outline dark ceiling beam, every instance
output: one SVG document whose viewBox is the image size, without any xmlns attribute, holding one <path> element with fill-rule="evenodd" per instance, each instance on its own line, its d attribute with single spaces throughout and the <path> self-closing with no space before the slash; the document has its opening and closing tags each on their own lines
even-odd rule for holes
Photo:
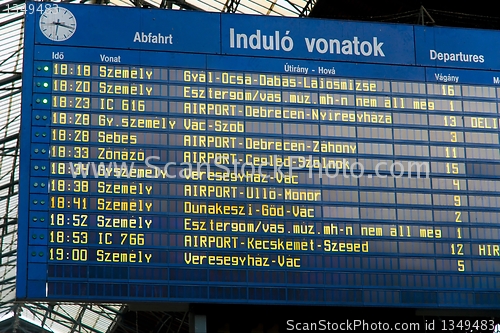
<svg viewBox="0 0 500 333">
<path fill-rule="evenodd" d="M 82 321 L 86 308 L 87 310 L 87 304 L 83 305 L 73 326 L 70 331 L 71 333 L 76 332 L 77 332 L 77 328 L 79 330 L 81 322 L 81 319 Z"/>
<path fill-rule="evenodd" d="M 0 187 L 0 191 L 4 190 L 12 186 L 17 185 L 19 184 L 19 180 L 16 180 L 11 183 L 5 184 L 1 186 Z M 6 218 L 2 218 L 0 219 L 4 219 Z"/>
<path fill-rule="evenodd" d="M 19 16 L 13 15 L 13 17 L 12 18 L 1 23 L 0 24 L 0 28 L 14 22 L 19 21 L 24 19 L 24 16 L 22 15 L 17 15 Z M 22 12 L 18 13 L 21 14 L 22 14 Z"/>
<path fill-rule="evenodd" d="M 316 0 L 308 0 L 306 4 L 302 10 L 299 15 L 299 17 L 305 17 L 309 16 L 310 13 L 314 7 L 315 3 L 316 5 Z"/>
<path fill-rule="evenodd" d="M 2 252 L 0 255 L 0 258 L 9 257 L 15 255 L 17 252 L 17 250 L 13 250 L 13 251 L 6 252 Z M 4 282 L 6 282 L 6 280 L 2 280 L 2 284 Z"/>
<path fill-rule="evenodd" d="M 12 225 L 16 225 L 18 221 L 17 217 L 15 218 L 0 218 L 0 222 L 2 220 L 4 220 L 4 222 L 0 224 L 0 226 L 6 225 L 8 226 Z"/>
<path fill-rule="evenodd" d="M 21 89 L 21 87 L 19 87 L 19 90 L 13 90 L 8 93 L 4 95 L 0 96 L 0 101 L 1 101 L 8 98 L 12 96 L 14 96 L 20 93 Z M 11 107 L 11 105 L 8 106 Z"/>
<path fill-rule="evenodd" d="M 0 87 L 4 85 L 7 85 L 13 83 L 13 82 L 21 80 L 22 75 L 20 74 L 14 74 L 4 79 L 0 80 Z"/>
<path fill-rule="evenodd" d="M 0 145 L 4 144 L 11 141 L 17 140 L 19 137 L 19 133 L 17 133 L 12 135 L 11 135 L 7 137 L 3 138 L 0 139 Z"/>
<path fill-rule="evenodd" d="M 224 12 L 231 13 L 236 13 L 238 7 L 241 1 L 242 0 L 227 0 L 222 11 Z"/>
<path fill-rule="evenodd" d="M 294 7 L 297 12 L 298 13 L 302 13 L 300 12 L 304 9 L 302 9 L 295 4 L 290 1 L 291 0 L 286 0 L 286 2 L 292 6 L 293 7 Z"/>
</svg>

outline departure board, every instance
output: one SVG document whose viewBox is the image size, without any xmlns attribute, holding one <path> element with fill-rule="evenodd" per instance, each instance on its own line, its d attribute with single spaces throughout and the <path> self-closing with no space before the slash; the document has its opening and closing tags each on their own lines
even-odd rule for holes
<svg viewBox="0 0 500 333">
<path fill-rule="evenodd" d="M 22 300 L 113 302 L 156 302 L 380 306 L 431 308 L 500 308 L 500 160 L 499 123 L 500 83 L 499 32 L 417 26 L 269 17 L 39 2 L 26 4 L 21 143 L 17 297 Z"/>
</svg>

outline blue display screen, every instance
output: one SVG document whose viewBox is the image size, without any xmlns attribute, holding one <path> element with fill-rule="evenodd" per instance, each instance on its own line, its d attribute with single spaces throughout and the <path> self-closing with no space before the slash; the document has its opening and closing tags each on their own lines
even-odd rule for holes
<svg viewBox="0 0 500 333">
<path fill-rule="evenodd" d="M 21 144 L 17 295 L 22 300 L 125 302 L 175 302 L 469 308 L 498 309 L 500 278 L 500 157 L 499 134 L 500 64 L 497 57 L 500 32 L 395 25 L 51 3 L 28 3 L 26 7 Z"/>
</svg>

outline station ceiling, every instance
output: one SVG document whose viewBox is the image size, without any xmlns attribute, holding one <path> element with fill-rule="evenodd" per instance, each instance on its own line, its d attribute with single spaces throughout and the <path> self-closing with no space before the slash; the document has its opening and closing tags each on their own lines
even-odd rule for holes
<svg viewBox="0 0 500 333">
<path fill-rule="evenodd" d="M 315 5 L 309 16 L 309 17 L 330 19 L 341 19 L 363 21 L 371 21 L 393 23 L 420 24 L 424 24 L 428 26 L 441 26 L 475 28 L 490 29 L 500 29 L 500 13 L 495 7 L 495 2 L 478 1 L 473 5 L 469 2 L 434 0 L 423 0 L 419 1 L 413 0 L 402 1 L 392 0 L 381 0 L 377 1 L 355 0 L 334 1 L 328 0 L 318 0 Z"/>
</svg>

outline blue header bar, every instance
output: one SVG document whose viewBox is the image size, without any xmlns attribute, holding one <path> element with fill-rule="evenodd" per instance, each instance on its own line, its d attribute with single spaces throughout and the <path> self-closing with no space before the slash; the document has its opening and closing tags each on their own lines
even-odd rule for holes
<svg viewBox="0 0 500 333">
<path fill-rule="evenodd" d="M 152 51 L 167 51 L 225 55 L 271 57 L 293 59 L 306 59 L 322 61 L 335 61 L 475 69 L 500 70 L 500 42 L 500 32 L 495 31 L 449 28 L 434 28 L 405 25 L 354 22 L 310 19 L 284 18 L 185 11 L 112 7 L 92 5 L 62 4 L 56 6 L 62 10 L 69 10 L 76 20 L 76 29 L 71 37 L 62 41 L 49 40 L 39 28 L 41 12 L 26 13 L 28 20 L 35 19 L 35 43 L 79 47 Z M 102 21 L 114 29 L 102 30 Z"/>
<path fill-rule="evenodd" d="M 216 53 L 220 52 L 220 19 L 219 15 L 202 12 L 195 12 L 149 9 L 138 9 L 122 7 L 110 7 L 98 5 L 82 5 L 63 4 L 56 6 L 62 10 L 69 9 L 76 19 L 76 28 L 73 36 L 65 41 L 52 41 L 43 34 L 42 29 L 35 29 L 35 41 L 44 44 L 59 44 L 63 46 L 71 46 L 113 49 L 134 49 L 141 50 Z M 35 11 L 35 15 L 26 14 L 29 17 L 36 16 L 36 22 L 40 20 L 41 13 Z"/>
<path fill-rule="evenodd" d="M 480 69 L 500 69 L 500 57 L 497 56 L 500 52 L 500 31 L 450 28 L 432 28 L 415 26 L 416 60 L 416 64 L 426 66 Z"/>
<path fill-rule="evenodd" d="M 222 15 L 222 54 L 247 55 L 341 61 L 405 64 L 414 64 L 413 28 L 410 26 L 346 22 L 338 21 L 284 18 L 270 18 L 261 16 Z"/>
</svg>

